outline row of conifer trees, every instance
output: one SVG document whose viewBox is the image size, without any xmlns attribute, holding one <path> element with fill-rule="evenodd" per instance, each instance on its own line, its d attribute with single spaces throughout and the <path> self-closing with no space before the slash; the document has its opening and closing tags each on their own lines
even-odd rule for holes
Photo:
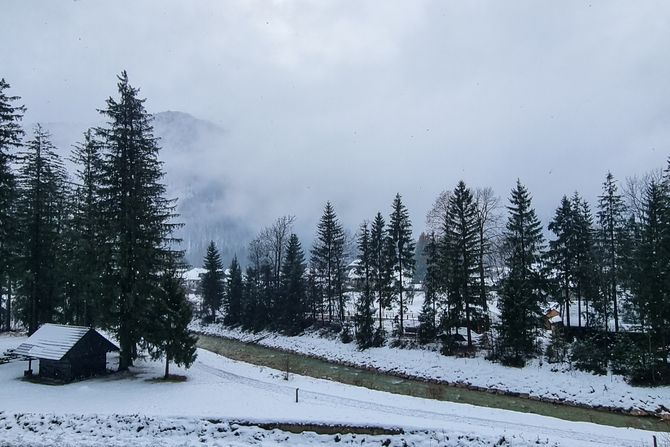
<svg viewBox="0 0 670 447">
<path fill-rule="evenodd" d="M 670 177 L 667 171 L 630 182 L 624 196 L 611 173 L 606 176 L 595 214 L 579 194 L 563 197 L 548 227 L 549 241 L 532 205 L 531 193 L 519 182 L 512 189 L 504 217 L 490 189 L 471 190 L 461 180 L 453 190 L 442 194 L 429 214 L 430 233 L 420 239 L 427 266 L 421 280 L 425 294 L 417 330 L 420 343 L 441 341 L 443 353 L 470 353 L 485 344 L 492 357 L 512 365 L 523 365 L 528 359 L 541 354 L 540 337 L 549 304 L 559 306 L 566 329 L 556 331 L 548 349 L 549 359 L 566 359 L 569 341 L 573 341 L 574 364 L 600 373 L 610 366 L 643 382 L 658 383 L 668 380 L 668 356 L 670 345 Z M 345 340 L 354 337 L 361 349 L 383 344 L 386 336 L 382 313 L 393 306 L 398 312 L 395 335 L 404 334 L 404 311 L 414 289 L 408 285 L 415 271 L 415 248 L 407 211 L 399 194 L 394 201 L 388 227 L 380 213 L 360 227 L 352 245 L 328 202 L 318 226 L 316 240 L 308 263 L 296 235 L 290 232 L 292 217 L 284 217 L 262 231 L 250 246 L 250 264 L 244 275 L 234 259 L 225 286 L 222 273 L 212 277 L 214 270 L 222 272 L 220 258 L 213 243 L 207 255 L 203 293 L 210 321 L 222 305 L 225 323 L 253 330 L 272 329 L 295 335 L 310 325 L 336 322 Z M 345 267 L 351 258 L 357 261 L 355 280 L 347 282 Z M 349 299 L 356 301 L 353 318 L 344 318 Z M 464 330 L 465 342 L 459 344 L 453 334 Z M 497 303 L 496 317 L 492 319 L 489 304 Z"/>
<path fill-rule="evenodd" d="M 166 198 L 158 145 L 151 126 L 152 116 L 145 110 L 144 103 L 124 72 L 118 77 L 118 97 L 107 99 L 100 112 L 107 125 L 87 130 L 71 153 L 71 161 L 77 170 L 70 177 L 47 131 L 38 124 L 28 136 L 21 125 L 26 108 L 18 104 L 20 97 L 8 95 L 9 85 L 3 79 L 0 83 L 0 294 L 3 304 L 4 329 L 10 329 L 14 318 L 32 334 L 43 323 L 64 323 L 107 328 L 114 333 L 121 348 L 119 369 L 130 367 L 138 354 L 138 347 L 146 347 L 155 356 L 166 356 L 169 361 L 190 365 L 195 355 L 194 339 L 187 332 L 191 311 L 181 284 L 181 256 L 171 235 L 175 227 L 175 202 Z"/>
</svg>

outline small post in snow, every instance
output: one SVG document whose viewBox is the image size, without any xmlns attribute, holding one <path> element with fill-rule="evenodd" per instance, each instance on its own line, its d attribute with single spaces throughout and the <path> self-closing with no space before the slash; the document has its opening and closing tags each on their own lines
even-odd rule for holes
<svg viewBox="0 0 670 447">
<path fill-rule="evenodd" d="M 653 435 L 653 447 L 657 447 L 657 439 L 655 435 Z"/>
<path fill-rule="evenodd" d="M 295 402 L 298 403 L 299 399 L 299 388 L 296 388 L 295 393 Z"/>
</svg>

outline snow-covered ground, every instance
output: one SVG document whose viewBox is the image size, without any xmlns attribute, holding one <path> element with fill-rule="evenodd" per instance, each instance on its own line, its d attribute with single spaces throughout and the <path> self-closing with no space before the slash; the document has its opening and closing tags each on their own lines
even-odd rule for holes
<svg viewBox="0 0 670 447">
<path fill-rule="evenodd" d="M 36 384 L 20 380 L 27 363 L 18 361 L 0 365 L 0 445 L 201 445 L 205 442 L 209 445 L 327 445 L 337 442 L 335 435 L 296 435 L 250 427 L 236 427 L 235 421 L 341 424 L 359 426 L 403 427 L 407 434 L 389 436 L 345 435 L 338 440 L 360 445 L 363 438 L 380 446 L 388 438 L 390 444 L 462 446 L 496 445 L 503 438 L 508 442 L 501 445 L 637 446 L 650 444 L 652 432 L 571 422 L 540 416 L 397 395 L 301 376 L 291 376 L 287 382 L 281 372 L 230 360 L 207 351 L 198 350 L 198 359 L 190 371 L 174 370 L 189 377 L 187 381 L 176 383 L 151 380 L 162 375 L 161 363 L 141 360 L 130 372 L 58 386 Z M 0 336 L 0 351 L 17 346 L 25 337 Z M 300 403 L 295 402 L 295 388 L 300 389 Z"/>
<path fill-rule="evenodd" d="M 622 376 L 612 375 L 600 376 L 550 364 L 536 359 L 523 368 L 512 368 L 488 361 L 481 357 L 469 358 L 447 357 L 434 350 L 392 348 L 388 346 L 359 351 L 354 343 L 344 344 L 338 339 L 323 338 L 313 331 L 293 338 L 265 331 L 255 334 L 216 325 L 204 326 L 193 326 L 194 329 L 203 333 L 228 337 L 335 361 L 418 377 L 508 391 L 540 397 L 596 406 L 612 407 L 658 413 L 668 412 L 670 405 L 670 387 L 634 387 L 625 382 Z"/>
</svg>

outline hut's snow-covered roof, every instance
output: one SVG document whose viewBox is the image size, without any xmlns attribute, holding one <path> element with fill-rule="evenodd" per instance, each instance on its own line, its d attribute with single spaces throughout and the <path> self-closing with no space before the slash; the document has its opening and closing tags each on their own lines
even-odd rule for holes
<svg viewBox="0 0 670 447">
<path fill-rule="evenodd" d="M 51 324 L 44 324 L 23 343 L 14 350 L 16 354 L 28 357 L 52 360 L 61 360 L 87 332 L 92 329 L 87 327 Z"/>
</svg>

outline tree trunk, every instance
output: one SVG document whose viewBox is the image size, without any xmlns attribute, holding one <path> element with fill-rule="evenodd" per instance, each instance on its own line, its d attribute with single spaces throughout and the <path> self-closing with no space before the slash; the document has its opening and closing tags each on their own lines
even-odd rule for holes
<svg viewBox="0 0 670 447">
<path fill-rule="evenodd" d="M 567 272 L 566 271 L 565 288 L 565 305 L 566 313 L 566 324 L 568 327 L 571 326 L 570 316 L 570 312 L 569 291 L 569 284 Z"/>
<path fill-rule="evenodd" d="M 467 331 L 467 338 L 468 348 L 471 349 L 472 347 L 471 325 L 470 312 L 470 306 L 469 302 L 466 301 L 466 311 Z"/>
<path fill-rule="evenodd" d="M 615 332 L 618 332 L 619 328 L 618 315 L 617 288 L 616 267 L 616 255 L 614 235 L 614 229 L 612 228 L 610 233 L 611 253 L 611 273 L 612 289 L 613 311 L 613 315 L 615 328 Z"/>
<path fill-rule="evenodd" d="M 169 368 L 170 358 L 168 354 L 166 352 L 166 359 L 165 370 L 165 374 L 164 378 L 167 379 L 169 378 Z"/>
<path fill-rule="evenodd" d="M 7 331 L 11 331 L 11 301 L 12 297 L 11 280 L 8 279 L 7 284 L 7 289 L 6 296 L 7 294 L 6 303 L 5 325 Z"/>
<path fill-rule="evenodd" d="M 132 342 L 130 339 L 129 329 L 126 323 L 122 321 L 119 331 L 119 343 L 120 347 L 119 364 L 118 370 L 121 371 L 127 370 L 132 364 L 132 357 L 133 349 Z"/>
<path fill-rule="evenodd" d="M 578 325 L 581 329 L 582 325 L 582 305 L 581 292 L 581 288 L 579 284 L 577 286 L 578 312 Z"/>
<path fill-rule="evenodd" d="M 399 293 L 400 313 L 400 317 L 399 324 L 400 322 L 399 334 L 401 337 L 404 333 L 404 312 L 403 291 L 402 260 L 400 257 L 399 262 Z"/>
<path fill-rule="evenodd" d="M 382 294 L 381 290 L 378 291 L 379 295 L 379 329 L 380 333 L 382 332 L 383 328 L 383 301 Z"/>
<path fill-rule="evenodd" d="M 484 228 L 480 224 L 479 233 L 479 256 L 478 262 L 480 285 L 480 296 L 481 304 L 483 307 L 483 311 L 486 313 L 488 309 L 488 305 L 486 297 L 486 285 L 485 281 L 484 258 Z"/>
</svg>

